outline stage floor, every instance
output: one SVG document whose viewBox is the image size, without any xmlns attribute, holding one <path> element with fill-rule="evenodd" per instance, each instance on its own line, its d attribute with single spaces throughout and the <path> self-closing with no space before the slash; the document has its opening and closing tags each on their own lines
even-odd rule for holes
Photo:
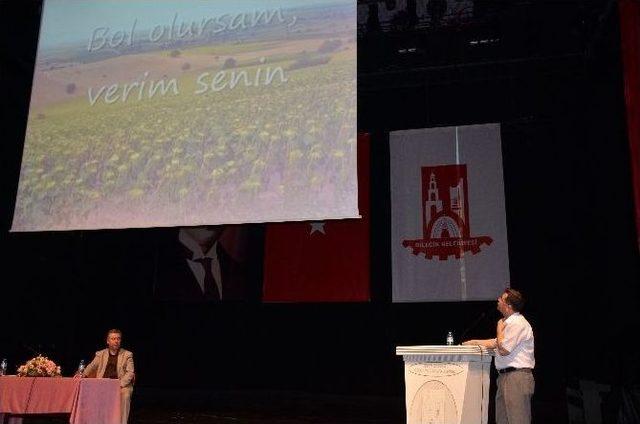
<svg viewBox="0 0 640 424">
<path fill-rule="evenodd" d="M 288 392 L 215 392 L 200 390 L 160 390 L 141 388 L 135 391 L 129 424 L 339 424 L 405 424 L 405 410 L 404 399 L 397 397 L 330 395 Z M 567 418 L 562 412 L 566 405 L 543 402 L 534 398 L 533 409 L 535 421 L 550 424 L 564 424 Z M 22 424 L 68 424 L 68 416 L 26 417 Z M 489 409 L 489 424 L 493 424 L 493 407 Z"/>
<path fill-rule="evenodd" d="M 134 392 L 129 424 L 296 424 L 400 424 L 404 422 L 404 399 L 391 397 L 345 396 L 296 393 L 234 392 L 213 392 L 193 390 L 165 390 L 141 389 Z M 68 416 L 26 417 L 22 424 L 68 424 Z"/>
</svg>

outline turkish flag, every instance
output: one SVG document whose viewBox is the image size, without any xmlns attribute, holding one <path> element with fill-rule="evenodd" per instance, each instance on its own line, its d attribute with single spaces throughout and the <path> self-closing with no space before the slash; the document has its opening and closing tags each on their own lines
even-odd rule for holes
<svg viewBox="0 0 640 424">
<path fill-rule="evenodd" d="M 370 297 L 370 194 L 369 176 L 370 172 L 370 140 L 368 134 L 360 134 L 357 141 L 358 193 L 359 211 L 362 218 L 313 222 L 281 223 L 269 224 L 266 229 L 263 300 L 269 302 L 349 302 L 368 301 Z"/>
</svg>

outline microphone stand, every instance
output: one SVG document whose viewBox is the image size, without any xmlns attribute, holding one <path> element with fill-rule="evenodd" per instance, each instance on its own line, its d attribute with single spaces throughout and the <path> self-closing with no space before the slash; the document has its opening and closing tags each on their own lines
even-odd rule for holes
<svg viewBox="0 0 640 424">
<path fill-rule="evenodd" d="M 469 326 L 465 329 L 459 338 L 460 342 L 464 341 L 464 338 L 468 332 L 477 327 L 480 323 L 484 319 L 489 315 L 491 315 L 495 311 L 495 307 L 492 306 L 491 308 L 481 313 L 481 315 Z"/>
</svg>

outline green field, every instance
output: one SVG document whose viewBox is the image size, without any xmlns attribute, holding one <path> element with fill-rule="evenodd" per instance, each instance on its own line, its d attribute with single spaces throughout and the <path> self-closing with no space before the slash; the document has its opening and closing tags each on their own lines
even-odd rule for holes
<svg viewBox="0 0 640 424">
<path fill-rule="evenodd" d="M 85 96 L 40 110 L 29 119 L 13 228 L 29 230 L 34 221 L 47 228 L 82 226 L 83 221 L 105 204 L 134 213 L 156 215 L 163 204 L 174 204 L 178 213 L 188 213 L 188 205 L 205 200 L 213 205 L 229 201 L 228 208 L 252 199 L 265 189 L 278 191 L 286 199 L 304 198 L 305 187 L 320 187 L 324 184 L 346 184 L 355 149 L 356 117 L 355 50 L 335 53 L 330 63 L 287 71 L 288 83 L 268 86 L 249 87 L 241 86 L 195 96 L 197 72 L 185 72 L 179 78 L 180 96 L 169 94 L 141 100 L 134 96 L 123 102 L 108 104 L 101 101 L 90 107 Z M 271 57 L 264 66 L 288 68 L 296 58 L 296 54 Z M 257 72 L 255 64 L 239 63 L 236 71 Z M 208 52 L 209 46 L 183 51 L 184 56 Z M 257 43 L 241 47 L 247 51 L 255 51 L 256 47 L 269 48 L 269 43 Z M 227 48 L 238 52 L 238 45 L 214 47 L 214 51 L 220 55 Z M 327 181 L 328 174 L 341 176 L 345 181 Z M 210 73 L 219 72 L 219 67 L 211 66 Z M 326 173 L 328 167 L 336 168 L 334 173 Z"/>
</svg>

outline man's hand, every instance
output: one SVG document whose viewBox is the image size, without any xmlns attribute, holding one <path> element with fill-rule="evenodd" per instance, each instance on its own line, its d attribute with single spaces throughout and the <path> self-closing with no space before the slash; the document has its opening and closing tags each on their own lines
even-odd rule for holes
<svg viewBox="0 0 640 424">
<path fill-rule="evenodd" d="M 504 339 L 504 331 L 506 326 L 504 318 L 503 318 L 498 321 L 497 326 L 496 345 L 498 352 L 501 356 L 506 356 L 510 354 L 508 350 L 504 348 L 502 344 Z"/>
<path fill-rule="evenodd" d="M 76 373 L 73 378 L 77 379 L 79 378 L 83 378 L 84 376 L 80 373 Z"/>
<path fill-rule="evenodd" d="M 463 346 L 471 346 L 480 345 L 477 340 L 469 340 L 462 343 Z"/>
</svg>

